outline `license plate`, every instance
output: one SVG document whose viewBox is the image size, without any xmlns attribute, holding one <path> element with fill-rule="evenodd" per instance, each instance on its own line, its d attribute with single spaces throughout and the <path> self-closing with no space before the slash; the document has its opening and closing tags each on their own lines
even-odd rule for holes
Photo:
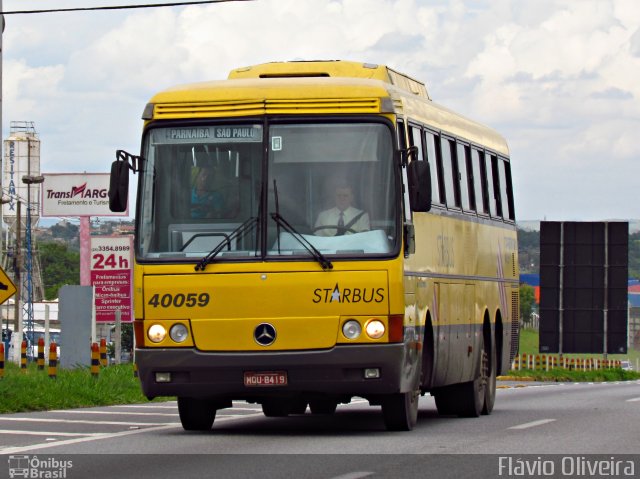
<svg viewBox="0 0 640 479">
<path fill-rule="evenodd" d="M 244 372 L 244 384 L 248 387 L 258 387 L 281 386 L 287 385 L 287 375 L 286 371 L 271 371 L 267 372 Z"/>
</svg>

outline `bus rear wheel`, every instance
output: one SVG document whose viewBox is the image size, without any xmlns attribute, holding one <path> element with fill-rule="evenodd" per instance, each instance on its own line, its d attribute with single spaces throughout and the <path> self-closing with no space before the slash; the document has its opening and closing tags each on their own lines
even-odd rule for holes
<svg viewBox="0 0 640 479">
<path fill-rule="evenodd" d="M 212 402 L 207 400 L 185 397 L 178 397 L 178 409 L 180 420 L 184 430 L 191 431 L 202 431 L 211 430 L 217 411 Z"/>
<path fill-rule="evenodd" d="M 417 422 L 419 395 L 419 391 L 410 391 L 412 392 L 392 394 L 386 397 L 382 401 L 382 411 L 385 425 L 388 431 L 411 431 Z"/>
<path fill-rule="evenodd" d="M 496 393 L 497 359 L 496 348 L 495 343 L 492 342 L 489 355 L 485 355 L 489 363 L 485 366 L 487 378 L 485 388 L 484 404 L 481 413 L 484 415 L 488 415 L 492 412 L 495 402 Z"/>
<path fill-rule="evenodd" d="M 460 417 L 479 417 L 485 405 L 486 390 L 488 386 L 489 374 L 489 358 L 485 344 L 484 337 L 480 346 L 479 368 L 479 373 L 477 379 L 459 385 L 460 391 L 460 401 L 457 413 Z"/>
</svg>

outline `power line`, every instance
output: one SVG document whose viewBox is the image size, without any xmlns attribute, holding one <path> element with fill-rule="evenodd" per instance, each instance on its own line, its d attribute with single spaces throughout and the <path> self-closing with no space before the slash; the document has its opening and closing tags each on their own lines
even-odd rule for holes
<svg viewBox="0 0 640 479">
<path fill-rule="evenodd" d="M 254 1 L 256 0 L 200 0 L 196 1 L 185 1 L 165 3 L 129 5 L 111 6 L 89 7 L 82 7 L 55 9 L 44 9 L 0 12 L 0 15 L 32 14 L 68 12 L 87 11 L 112 10 L 138 9 L 147 8 L 154 8 L 172 6 L 183 6 L 220 3 Z"/>
</svg>

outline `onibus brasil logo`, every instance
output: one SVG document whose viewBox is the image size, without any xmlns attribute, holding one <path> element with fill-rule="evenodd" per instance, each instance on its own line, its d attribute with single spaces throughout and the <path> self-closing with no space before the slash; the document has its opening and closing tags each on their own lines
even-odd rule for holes
<svg viewBox="0 0 640 479">
<path fill-rule="evenodd" d="M 19 455 L 10 455 L 8 459 L 9 475 L 10 478 L 16 478 L 20 477 L 27 478 L 50 479 L 62 479 L 67 478 L 67 470 L 72 468 L 72 460 L 62 460 L 50 457 L 41 459 L 37 456 Z"/>
</svg>

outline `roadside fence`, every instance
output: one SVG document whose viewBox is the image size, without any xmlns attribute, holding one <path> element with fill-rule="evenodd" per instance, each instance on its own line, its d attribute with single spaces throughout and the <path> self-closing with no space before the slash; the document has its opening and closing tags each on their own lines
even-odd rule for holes
<svg viewBox="0 0 640 479">
<path fill-rule="evenodd" d="M 565 356 L 547 355 L 536 355 L 524 353 L 515 357 L 512 365 L 512 369 L 519 370 L 524 369 L 549 371 L 551 369 L 557 368 L 580 371 L 586 371 L 621 368 L 623 363 L 619 360 L 612 360 L 597 358 L 569 358 Z"/>
</svg>

